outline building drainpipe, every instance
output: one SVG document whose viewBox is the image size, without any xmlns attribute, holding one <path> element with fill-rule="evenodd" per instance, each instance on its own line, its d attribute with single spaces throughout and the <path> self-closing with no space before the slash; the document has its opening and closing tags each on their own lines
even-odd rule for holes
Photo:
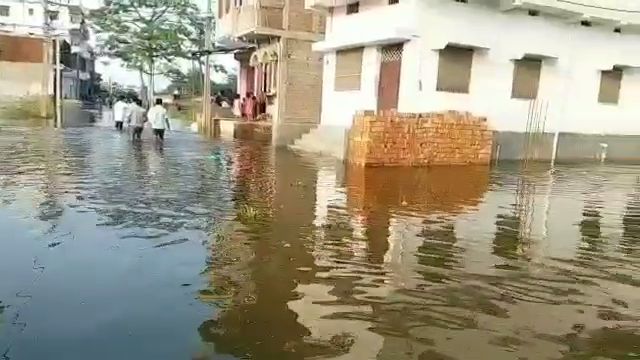
<svg viewBox="0 0 640 360">
<path fill-rule="evenodd" d="M 81 91 L 80 93 L 80 88 L 81 82 L 79 74 L 80 74 L 80 53 L 76 51 L 76 99 L 80 99 Z"/>
</svg>

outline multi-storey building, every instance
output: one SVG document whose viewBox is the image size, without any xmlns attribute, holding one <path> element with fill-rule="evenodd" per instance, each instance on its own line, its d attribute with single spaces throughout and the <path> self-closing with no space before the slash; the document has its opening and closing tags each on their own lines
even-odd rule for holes
<svg viewBox="0 0 640 360">
<path fill-rule="evenodd" d="M 495 130 L 494 144 L 501 147 L 500 159 L 522 157 L 522 143 L 532 131 L 542 133 L 539 157 L 617 159 L 640 158 L 640 150 L 637 145 L 640 138 L 640 51 L 640 2 L 625 0 L 307 0 L 307 6 L 327 15 L 326 38 L 314 44 L 312 49 L 324 55 L 324 62 L 321 127 L 349 128 L 355 111 L 396 109 L 400 112 L 417 113 L 453 110 L 466 111 L 487 118 L 491 128 Z"/>
<path fill-rule="evenodd" d="M 281 145 L 290 142 L 320 122 L 320 112 L 322 69 L 321 55 L 312 51 L 312 43 L 322 39 L 325 25 L 324 15 L 305 8 L 304 0 L 219 0 L 218 5 L 218 36 L 229 37 L 251 44 L 250 50 L 236 52 L 235 57 L 240 64 L 238 92 L 243 98 L 249 93 L 255 95 L 263 104 L 264 112 L 273 124 L 272 131 L 274 143 Z"/>
<path fill-rule="evenodd" d="M 79 0 L 42 1 L 38 0 L 0 0 L 0 32 L 6 40 L 3 49 L 5 53 L 16 52 L 20 45 L 20 53 L 32 52 L 23 56 L 4 54 L 6 59 L 13 59 L 0 72 L 0 79 L 3 83 L 12 82 L 25 91 L 17 93 L 13 91 L 10 95 L 40 95 L 52 92 L 53 72 L 49 71 L 49 81 L 33 72 L 17 76 L 10 67 L 38 66 L 34 57 L 40 57 L 40 63 L 50 65 L 54 60 L 52 48 L 38 49 L 34 44 L 39 41 L 46 48 L 48 43 L 45 39 L 52 38 L 61 39 L 61 61 L 64 66 L 62 74 L 62 93 L 65 98 L 85 99 L 92 96 L 95 77 L 94 65 L 95 56 L 89 43 L 90 32 L 84 20 L 84 12 Z M 41 82 L 44 86 L 35 86 Z M 14 76 L 10 76 L 13 71 Z"/>
</svg>

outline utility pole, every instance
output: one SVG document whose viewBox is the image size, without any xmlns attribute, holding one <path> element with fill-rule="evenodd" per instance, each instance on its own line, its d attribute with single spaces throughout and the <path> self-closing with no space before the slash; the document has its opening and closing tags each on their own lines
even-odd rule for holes
<svg viewBox="0 0 640 360">
<path fill-rule="evenodd" d="M 43 12 L 43 33 L 44 37 L 43 50 L 43 64 L 44 72 L 43 70 L 41 105 L 40 113 L 43 118 L 48 115 L 49 101 L 49 86 L 51 74 L 51 59 L 50 55 L 51 47 L 51 42 L 49 34 L 48 7 L 48 0 L 42 0 Z"/>
<path fill-rule="evenodd" d="M 55 42 L 55 56 L 56 60 L 55 65 L 55 91 L 54 89 L 55 97 L 55 112 L 56 126 L 61 129 L 62 125 L 62 99 L 61 92 L 62 88 L 61 79 L 61 54 L 60 37 L 56 37 Z"/>
<path fill-rule="evenodd" d="M 210 76 L 210 58 L 212 43 L 211 45 L 212 27 L 212 0 L 207 0 L 206 24 L 205 31 L 205 58 L 203 82 L 202 112 L 202 119 L 203 123 L 210 120 L 211 114 L 211 92 L 210 83 L 211 85 Z"/>
</svg>

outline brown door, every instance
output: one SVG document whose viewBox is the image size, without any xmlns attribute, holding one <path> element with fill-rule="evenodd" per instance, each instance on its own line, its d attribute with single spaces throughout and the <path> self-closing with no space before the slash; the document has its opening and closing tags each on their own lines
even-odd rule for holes
<svg viewBox="0 0 640 360">
<path fill-rule="evenodd" d="M 386 46 L 381 49 L 381 61 L 378 92 L 378 111 L 397 109 L 398 105 L 398 101 L 400 80 L 403 44 Z"/>
</svg>

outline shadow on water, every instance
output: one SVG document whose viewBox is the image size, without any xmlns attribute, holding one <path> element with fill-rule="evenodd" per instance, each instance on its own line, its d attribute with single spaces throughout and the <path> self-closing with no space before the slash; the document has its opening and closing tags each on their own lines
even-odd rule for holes
<svg viewBox="0 0 640 360">
<path fill-rule="evenodd" d="M 492 169 L 473 167 L 397 169 L 345 167 L 327 159 L 304 157 L 251 142 L 206 142 L 191 134 L 172 132 L 161 149 L 148 139 L 133 145 L 126 135 L 103 129 L 31 130 L 15 127 L 0 131 L 0 230 L 5 235 L 0 244 L 0 352 L 13 359 L 90 358 L 298 359 L 307 358 L 398 359 L 502 359 L 635 359 L 640 355 L 640 282 L 639 275 L 640 202 L 636 167 L 598 166 L 519 169 L 508 165 Z"/>
</svg>

